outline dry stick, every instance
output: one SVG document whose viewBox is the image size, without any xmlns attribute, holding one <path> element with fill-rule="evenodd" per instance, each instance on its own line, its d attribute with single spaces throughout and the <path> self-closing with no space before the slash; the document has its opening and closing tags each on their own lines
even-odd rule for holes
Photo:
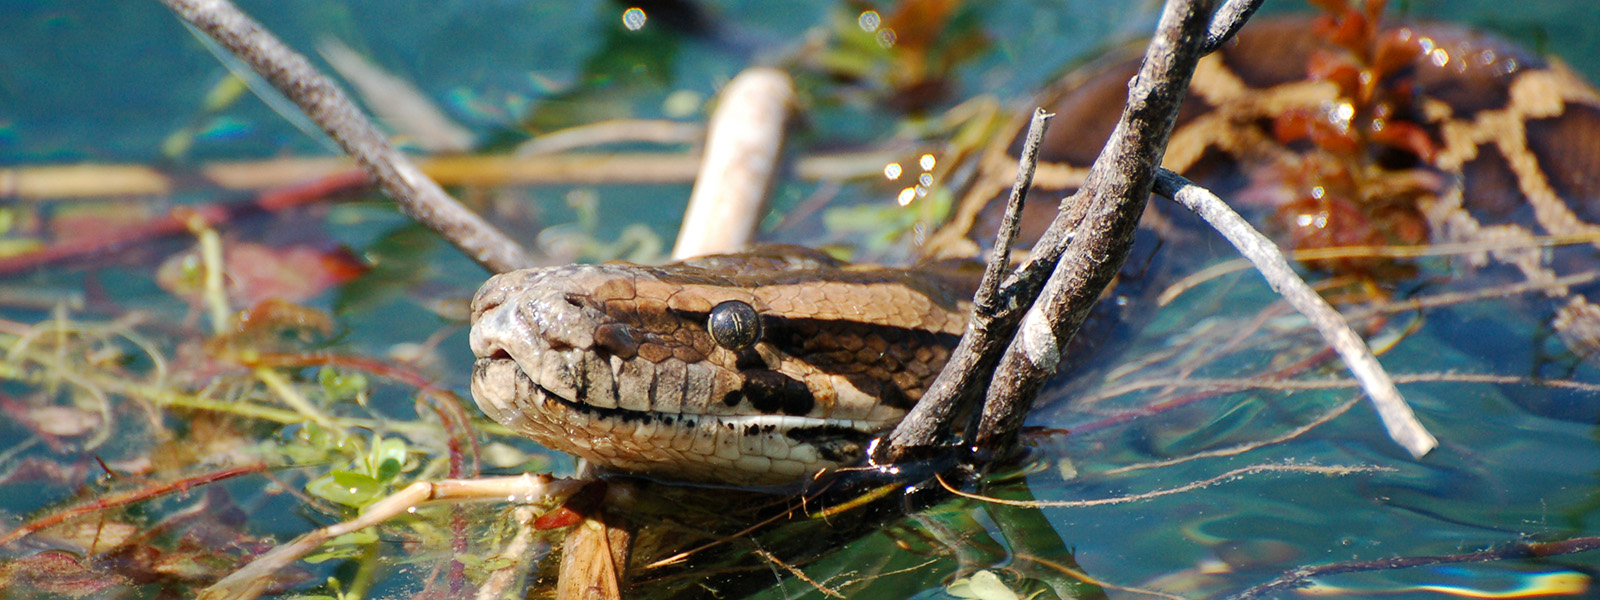
<svg viewBox="0 0 1600 600">
<path fill-rule="evenodd" d="M 480 499 L 511 500 L 526 503 L 542 502 L 569 495 L 588 482 L 572 480 L 558 480 L 546 475 L 525 474 L 520 476 L 431 482 L 419 481 L 366 507 L 359 517 L 306 533 L 253 559 L 251 563 L 235 571 L 204 590 L 198 596 L 203 600 L 247 600 L 258 597 L 272 582 L 272 574 L 336 537 L 377 525 L 406 513 L 423 502 L 454 499 Z"/>
<path fill-rule="evenodd" d="M 249 65 L 299 107 L 364 168 L 409 217 L 433 229 L 487 269 L 498 273 L 532 265 L 522 247 L 453 199 L 394 147 L 334 83 L 319 73 L 302 55 L 294 52 L 226 0 L 160 0 L 182 18 L 217 41 Z"/>
<path fill-rule="evenodd" d="M 778 164 L 789 114 L 794 101 L 793 85 L 787 73 L 771 68 L 750 68 L 742 72 L 728 84 L 708 127 L 708 138 L 703 160 L 673 252 L 674 259 L 743 250 L 754 238 Z"/>
<path fill-rule="evenodd" d="M 1089 205 L 1073 199 L 1097 197 L 1080 192 L 1077 196 L 1064 200 L 1060 211 L 1046 232 L 1035 244 L 1030 256 L 1000 290 L 997 312 L 990 321 L 991 338 L 1005 339 L 1013 334 L 1062 256 L 1074 241 L 1075 231 L 1086 218 Z M 1199 54 L 1186 58 L 1188 66 L 1182 83 L 1155 79 L 1155 74 L 1143 71 L 1135 82 L 1144 82 L 1130 94 L 1130 104 L 1136 100 L 1142 104 L 1140 126 L 1130 126 L 1130 114 L 1126 111 L 1101 156 L 1126 155 L 1115 162 L 1131 174 L 1134 169 L 1153 170 L 1169 135 L 1179 99 L 1169 99 L 1153 110 L 1149 105 L 1149 91 L 1157 87 L 1183 89 Z M 958 394 L 930 390 L 914 410 L 889 437 L 889 442 L 872 454 L 880 461 L 906 458 L 917 448 L 927 448 L 939 442 L 939 433 L 950 428 L 949 420 L 957 413 L 954 407 L 922 406 L 941 403 Z M 1218 47 L 1237 31 L 1262 0 L 1230 0 L 1213 21 L 1206 45 L 1210 50 Z M 1013 439 L 1036 392 L 1010 396 L 1016 418 L 996 426 L 1012 430 L 998 439 Z M 994 365 L 1003 349 L 1000 343 L 969 344 L 981 354 L 979 364 Z M 1107 182 L 1116 183 L 1116 172 L 1109 176 L 1103 171 L 1110 165 L 1101 165 L 1098 161 L 1084 190 L 1089 191 L 1092 186 L 1109 189 Z M 975 394 L 989 383 L 981 378 L 970 378 L 959 392 L 963 394 Z M 969 343 L 964 339 L 946 367 L 959 367 L 972 359 L 961 356 Z M 1169 115 L 1160 131 L 1152 131 L 1150 123 L 1161 109 Z M 1142 207 L 1131 207 L 1134 221 Z M 1170 77 L 1169 71 L 1160 76 Z"/>
<path fill-rule="evenodd" d="M 742 250 L 754 237 L 778 163 L 794 93 L 788 74 L 771 68 L 751 68 L 741 73 L 728 85 L 711 120 L 703 161 L 673 253 L 674 259 Z M 569 532 L 564 541 L 555 595 L 558 600 L 605 600 L 622 597 L 634 533 L 630 522 L 601 508 L 599 512 Z"/>
<path fill-rule="evenodd" d="M 1218 8 L 1214 16 L 1202 49 L 1202 54 L 1209 54 L 1215 51 L 1228 41 L 1240 30 L 1259 7 L 1263 0 L 1226 0 L 1222 6 Z"/>
<path fill-rule="evenodd" d="M 1341 315 L 1296 274 L 1274 244 L 1212 193 L 1175 173 L 1162 169 L 1158 175 L 1154 190 L 1156 194 L 1173 199 L 1201 217 L 1238 249 L 1289 304 L 1305 316 L 1345 362 L 1373 403 L 1391 438 L 1419 459 L 1439 443 L 1420 423 L 1366 343 L 1349 325 Z"/>
<path fill-rule="evenodd" d="M 1025 316 L 996 370 L 985 401 L 974 442 L 978 448 L 996 453 L 1010 450 L 1039 389 L 1055 371 L 1063 349 L 1125 261 L 1159 163 L 1175 123 L 1177 111 L 1201 54 L 1213 0 L 1169 0 L 1138 75 L 1131 85 L 1129 101 L 1106 147 L 1091 168 L 1083 188 L 1068 200 L 1023 269 L 1025 273 L 1042 270 L 1046 262 L 1053 263 L 1051 277 Z M 1059 261 L 1062 252 L 1074 260 Z"/>
<path fill-rule="evenodd" d="M 627 566 L 633 543 L 634 531 L 628 522 L 612 512 L 602 510 L 568 531 L 564 539 L 554 600 L 620 600 L 627 583 Z"/>
<path fill-rule="evenodd" d="M 1010 263 L 1009 256 L 1019 228 L 1019 217 L 1036 168 L 1038 150 L 1052 114 L 1037 107 L 1030 120 L 1015 182 L 983 278 L 975 295 L 973 311 L 960 342 L 943 369 L 913 409 L 889 435 L 881 456 L 874 453 L 873 459 L 880 464 L 891 464 L 906 458 L 906 454 L 935 440 L 967 403 L 963 399 L 977 397 L 962 391 L 980 389 L 987 373 L 997 359 L 1011 327 L 996 328 L 995 323 L 1005 307 L 1000 303 L 999 286 Z"/>
</svg>

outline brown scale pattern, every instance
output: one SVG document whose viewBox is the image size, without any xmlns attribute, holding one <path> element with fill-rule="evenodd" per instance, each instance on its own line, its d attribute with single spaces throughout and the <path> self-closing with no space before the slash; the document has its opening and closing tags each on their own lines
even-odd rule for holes
<svg viewBox="0 0 1600 600">
<path fill-rule="evenodd" d="M 896 270 L 859 268 L 806 260 L 780 261 L 781 271 L 739 270 L 736 257 L 720 257 L 717 268 L 737 275 L 713 274 L 692 263 L 650 268 L 630 265 L 571 266 L 513 272 L 490 279 L 474 301 L 473 351 L 478 357 L 473 396 L 489 416 L 549 446 L 579 455 L 606 467 L 692 480 L 777 484 L 856 460 L 866 439 L 897 422 L 944 362 L 964 326 L 966 305 L 956 299 L 970 294 L 971 282 L 962 277 L 944 278 Z M 753 347 L 737 352 L 718 346 L 705 329 L 710 308 L 730 299 L 749 303 L 760 316 L 766 335 Z"/>
</svg>

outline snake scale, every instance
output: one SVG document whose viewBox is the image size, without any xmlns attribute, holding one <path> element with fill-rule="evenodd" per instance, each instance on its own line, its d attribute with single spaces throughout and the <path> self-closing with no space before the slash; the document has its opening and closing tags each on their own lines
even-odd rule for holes
<svg viewBox="0 0 1600 600">
<path fill-rule="evenodd" d="M 903 270 L 844 264 L 800 248 L 768 248 L 747 254 L 699 258 L 663 266 L 581 265 L 507 272 L 488 280 L 472 303 L 473 396 L 489 417 L 554 449 L 570 452 L 605 468 L 671 479 L 753 485 L 786 483 L 858 461 L 871 439 L 900 420 L 943 364 L 963 329 L 973 277 L 959 270 Z M 1565 67 L 1496 38 L 1453 26 L 1424 24 L 1357 30 L 1326 17 L 1267 20 L 1249 25 L 1235 41 L 1200 63 L 1164 165 L 1209 184 L 1222 172 L 1245 184 L 1221 185 L 1285 245 L 1300 248 L 1360 244 L 1467 243 L 1485 248 L 1467 256 L 1472 265 L 1507 264 L 1559 304 L 1552 328 L 1577 354 L 1600 349 L 1600 309 L 1565 283 L 1549 249 L 1525 242 L 1539 235 L 1600 234 L 1600 94 Z M 1078 186 L 1118 115 L 1135 62 L 1117 57 L 1067 75 L 1040 103 L 1058 115 L 1041 153 L 1034 198 L 1057 198 Z M 1014 140 L 984 152 L 976 178 L 948 225 L 929 240 L 926 256 L 971 256 L 995 225 L 994 196 L 1010 184 L 1015 169 Z M 1354 261 L 1321 268 L 1375 274 L 1385 265 Z M 1161 231 L 1163 218 L 1153 210 L 1144 224 Z M 1054 202 L 1032 202 L 1029 211 L 1053 211 Z M 1050 215 L 1035 212 L 1023 223 L 1048 223 Z"/>
</svg>

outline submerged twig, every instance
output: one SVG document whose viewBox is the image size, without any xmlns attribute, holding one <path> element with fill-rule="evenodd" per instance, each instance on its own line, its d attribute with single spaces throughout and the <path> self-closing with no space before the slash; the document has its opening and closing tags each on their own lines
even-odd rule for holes
<svg viewBox="0 0 1600 600">
<path fill-rule="evenodd" d="M 361 515 L 353 519 L 306 533 L 257 557 L 248 565 L 234 572 L 202 591 L 199 597 L 206 600 L 247 600 L 259 596 L 271 582 L 273 573 L 294 562 L 333 538 L 380 524 L 407 512 L 424 502 L 453 499 L 514 499 L 526 503 L 544 501 L 565 496 L 582 486 L 584 482 L 554 479 L 548 476 L 524 474 L 520 476 L 467 480 L 419 481 L 365 508 Z"/>
<path fill-rule="evenodd" d="M 83 516 L 114 508 L 118 508 L 149 499 L 155 498 L 243 475 L 264 471 L 268 468 L 265 463 L 260 463 L 221 469 L 213 472 L 169 482 L 153 484 L 142 488 L 89 500 L 43 518 L 34 520 L 0 536 L 0 546 L 5 546 L 41 530 L 58 525 Z"/>
<path fill-rule="evenodd" d="M 622 591 L 628 580 L 628 563 L 632 550 L 634 531 L 629 521 L 598 506 L 598 511 L 568 531 L 564 539 L 555 596 L 555 600 L 622 600 Z"/>
<path fill-rule="evenodd" d="M 330 37 L 319 40 L 318 51 L 331 67 L 351 86 L 378 118 L 411 144 L 431 152 L 456 153 L 470 151 L 476 142 L 473 132 L 453 121 L 410 82 L 384 70 L 336 39 Z"/>
<path fill-rule="evenodd" d="M 1319 465 L 1274 464 L 1268 463 L 1241 467 L 1207 479 L 1187 483 L 1179 486 L 1130 495 L 1086 500 L 1040 501 L 1024 501 L 999 498 L 961 491 L 950 484 L 940 476 L 936 477 L 945 490 L 958 496 L 987 503 L 1026 507 L 1068 507 L 1079 508 L 1120 504 L 1142 501 L 1201 489 L 1240 478 L 1246 475 L 1271 472 L 1289 472 L 1339 476 L 1377 472 L 1392 472 L 1397 470 L 1390 467 Z"/>
<path fill-rule="evenodd" d="M 623 138 L 602 131 L 598 136 L 581 126 L 558 131 L 537 139 L 561 138 L 553 141 L 576 149 L 554 154 L 484 154 L 431 156 L 416 159 L 421 171 L 442 185 L 481 187 L 538 185 L 609 184 L 675 184 L 692 182 L 702 163 L 699 148 L 676 150 L 606 151 L 595 146 L 616 142 L 663 143 L 652 129 L 701 127 L 662 121 L 631 121 L 633 137 Z M 37 202 L 92 198 L 169 195 L 184 185 L 208 185 L 231 191 L 260 191 L 323 177 L 351 177 L 364 184 L 365 177 L 347 157 L 275 157 L 259 160 L 229 161 L 205 161 L 178 175 L 166 167 L 132 164 L 94 163 L 0 167 L 0 199 Z M 891 142 L 877 148 L 812 153 L 795 157 L 790 175 L 796 180 L 832 182 L 880 177 L 883 163 L 931 151 L 927 148 L 900 142 Z M 621 128 L 616 122 L 606 122 L 605 130 Z"/>
<path fill-rule="evenodd" d="M 1263 447 L 1283 443 L 1294 439 L 1321 425 L 1329 422 L 1342 415 L 1355 405 L 1358 398 L 1354 397 L 1337 405 L 1306 423 L 1274 437 L 1260 440 L 1242 443 L 1234 446 L 1203 451 L 1163 460 L 1134 464 L 1098 472 L 1098 476 L 1107 476 L 1134 471 L 1167 467 L 1202 459 L 1235 456 Z"/>
<path fill-rule="evenodd" d="M 160 0 L 175 13 L 237 55 L 297 105 L 365 169 L 408 216 L 438 232 L 487 269 L 498 273 L 531 265 L 523 249 L 476 214 L 459 204 L 391 145 L 383 135 L 332 81 L 323 76 L 302 56 L 286 46 L 226 0 Z"/>
<path fill-rule="evenodd" d="M 1274 244 L 1213 194 L 1175 173 L 1162 169 L 1158 175 L 1154 190 L 1156 194 L 1171 198 L 1198 214 L 1227 239 L 1252 263 L 1274 289 L 1293 307 L 1304 315 L 1342 358 L 1370 397 L 1391 438 L 1417 458 L 1426 454 L 1439 443 L 1416 418 L 1391 379 L 1363 340 L 1333 307 L 1329 305 L 1296 274 Z"/>
<path fill-rule="evenodd" d="M 1250 600 L 1263 597 L 1275 597 L 1274 592 L 1305 586 L 1311 578 L 1343 573 L 1410 568 L 1443 564 L 1453 564 L 1542 557 L 1572 554 L 1600 549 L 1600 537 L 1588 536 L 1553 542 L 1518 542 L 1503 546 L 1479 551 L 1448 555 L 1397 557 L 1363 561 L 1353 561 L 1303 567 L 1287 572 L 1268 582 L 1252 587 L 1232 596 L 1227 600 Z"/>
</svg>

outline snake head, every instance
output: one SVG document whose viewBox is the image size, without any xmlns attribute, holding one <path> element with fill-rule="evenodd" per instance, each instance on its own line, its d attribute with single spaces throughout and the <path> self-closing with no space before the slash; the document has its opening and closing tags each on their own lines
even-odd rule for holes
<svg viewBox="0 0 1600 600">
<path fill-rule="evenodd" d="M 481 409 L 493 419 L 554 449 L 570 452 L 605 468 L 681 480 L 758 485 L 782 484 L 857 461 L 873 436 L 898 422 L 942 363 L 964 320 L 961 306 L 943 307 L 907 283 L 902 272 L 844 273 L 831 266 L 799 272 L 724 275 L 694 264 L 655 267 L 609 264 L 523 270 L 494 276 L 479 290 L 472 307 L 471 347 L 476 358 L 471 392 Z M 712 335 L 722 321 L 733 321 L 736 335 Z M 726 315 L 728 306 L 738 306 L 736 317 Z"/>
</svg>

